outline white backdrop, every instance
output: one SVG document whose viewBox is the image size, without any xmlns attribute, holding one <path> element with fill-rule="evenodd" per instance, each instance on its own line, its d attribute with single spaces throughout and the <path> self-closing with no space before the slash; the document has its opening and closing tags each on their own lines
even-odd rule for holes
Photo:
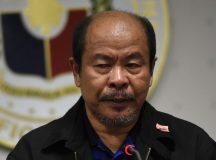
<svg viewBox="0 0 216 160">
<path fill-rule="evenodd" d="M 165 71 L 157 89 L 152 99 L 152 104 L 160 110 L 170 113 L 179 117 L 190 121 L 204 128 L 215 141 L 216 139 L 216 84 L 215 86 L 216 78 L 216 4 L 216 0 L 170 0 L 171 30 L 171 39 L 169 53 L 165 69 Z"/>
<path fill-rule="evenodd" d="M 216 85 L 214 84 L 216 81 L 216 14 L 216 0 L 170 0 L 169 3 L 170 7 L 171 35 L 169 52 L 167 61 L 163 75 L 155 92 L 151 100 L 151 102 L 157 109 L 174 115 L 192 122 L 205 129 L 214 140 L 216 140 L 216 93 Z M 5 160 L 9 150 L 0 147 L 0 159 Z"/>
</svg>

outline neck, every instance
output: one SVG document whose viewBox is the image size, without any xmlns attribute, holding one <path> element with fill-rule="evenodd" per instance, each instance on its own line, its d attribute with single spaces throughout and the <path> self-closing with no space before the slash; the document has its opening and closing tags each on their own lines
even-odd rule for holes
<svg viewBox="0 0 216 160">
<path fill-rule="evenodd" d="M 128 135 L 128 134 L 133 127 L 137 121 L 137 120 L 133 123 L 127 126 L 120 126 L 122 127 L 116 126 L 108 126 L 102 123 L 91 114 L 88 112 L 87 111 L 87 116 L 92 126 L 96 132 L 97 134 L 105 145 L 114 153 L 119 149 Z"/>
</svg>

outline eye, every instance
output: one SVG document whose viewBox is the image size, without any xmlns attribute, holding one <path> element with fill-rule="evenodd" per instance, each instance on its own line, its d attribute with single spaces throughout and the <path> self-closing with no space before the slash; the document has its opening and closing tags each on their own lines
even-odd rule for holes
<svg viewBox="0 0 216 160">
<path fill-rule="evenodd" d="M 128 63 L 127 65 L 126 63 L 126 67 L 128 71 L 132 74 L 137 74 L 141 71 L 142 65 L 138 63 Z"/>
<path fill-rule="evenodd" d="M 96 64 L 94 65 L 95 71 L 101 74 L 105 74 L 109 72 L 111 68 L 111 65 L 106 63 L 98 63 L 100 64 Z"/>
<path fill-rule="evenodd" d="M 101 69 L 105 68 L 104 69 L 107 68 L 111 67 L 111 65 L 109 64 L 96 64 L 95 67 L 99 68 L 103 68 Z"/>
<path fill-rule="evenodd" d="M 129 63 L 125 66 L 130 69 L 135 69 L 140 67 L 141 65 L 137 63 Z"/>
</svg>

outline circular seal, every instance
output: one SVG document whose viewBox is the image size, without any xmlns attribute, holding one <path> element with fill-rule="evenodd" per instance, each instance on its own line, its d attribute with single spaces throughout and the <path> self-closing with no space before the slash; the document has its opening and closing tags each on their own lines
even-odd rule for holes
<svg viewBox="0 0 216 160">
<path fill-rule="evenodd" d="M 109 0 L 95 0 L 67 1 L 49 0 L 45 1 L 41 0 L 15 0 L 11 1 L 1 1 L 0 4 L 0 144 L 9 148 L 13 148 L 22 135 L 33 129 L 61 116 L 76 102 L 80 95 L 79 90 L 75 87 L 69 65 L 67 62 L 72 52 L 71 45 L 71 35 L 76 24 L 84 17 L 89 14 L 96 13 L 104 10 L 117 9 L 131 12 L 148 17 L 152 23 L 156 32 L 157 44 L 157 54 L 158 60 L 155 68 L 153 85 L 150 89 L 149 97 L 153 94 L 161 75 L 166 60 L 169 41 L 169 22 L 168 5 L 166 0 L 133 0 L 127 1 Z"/>
</svg>

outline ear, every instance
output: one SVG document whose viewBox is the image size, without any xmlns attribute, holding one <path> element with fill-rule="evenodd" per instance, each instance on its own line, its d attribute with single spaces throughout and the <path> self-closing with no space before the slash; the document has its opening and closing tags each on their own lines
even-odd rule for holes
<svg viewBox="0 0 216 160">
<path fill-rule="evenodd" d="M 150 72 L 151 76 L 149 84 L 149 87 L 151 87 L 153 82 L 153 74 L 156 62 L 158 58 L 156 57 L 155 57 L 152 63 L 152 67 Z"/>
<path fill-rule="evenodd" d="M 80 77 L 79 66 L 78 65 L 75 61 L 73 57 L 71 57 L 69 58 L 70 66 L 71 66 L 74 77 L 75 85 L 78 87 L 80 87 Z"/>
</svg>

